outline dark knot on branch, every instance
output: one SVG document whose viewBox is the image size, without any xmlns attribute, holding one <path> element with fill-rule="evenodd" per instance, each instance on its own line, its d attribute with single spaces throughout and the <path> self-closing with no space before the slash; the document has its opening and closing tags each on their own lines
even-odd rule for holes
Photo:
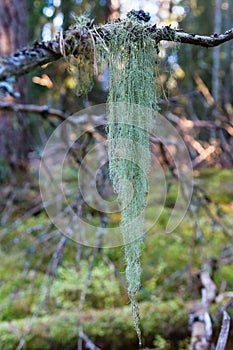
<svg viewBox="0 0 233 350">
<path fill-rule="evenodd" d="M 138 21 L 142 22 L 141 21 L 147 22 L 150 21 L 151 17 L 149 13 L 147 12 L 142 11 L 144 10 L 135 11 L 137 10 L 131 10 L 131 11 L 127 13 L 127 17 L 129 18 L 131 17 L 135 17 Z"/>
</svg>

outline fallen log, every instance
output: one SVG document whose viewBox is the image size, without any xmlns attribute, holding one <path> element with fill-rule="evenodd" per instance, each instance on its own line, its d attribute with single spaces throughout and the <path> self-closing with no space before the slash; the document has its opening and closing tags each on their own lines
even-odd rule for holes
<svg viewBox="0 0 233 350">
<path fill-rule="evenodd" d="M 133 327 L 130 306 L 116 309 L 94 310 L 84 312 L 83 317 L 83 331 L 94 344 L 102 350 L 110 350 L 136 349 L 138 345 L 138 339 Z M 189 336 L 187 311 L 181 301 L 175 300 L 159 303 L 145 302 L 140 304 L 142 320 L 143 346 L 153 347 L 153 341 L 158 334 L 163 338 L 176 345 L 182 340 Z M 77 312 L 61 312 L 60 314 L 38 317 L 33 323 L 30 334 L 27 335 L 24 349 L 37 350 L 45 349 L 54 350 L 68 350 L 77 349 L 78 329 L 78 316 Z M 0 323 L 0 350 L 15 350 L 18 344 L 31 325 L 31 318 L 14 321 Z"/>
</svg>

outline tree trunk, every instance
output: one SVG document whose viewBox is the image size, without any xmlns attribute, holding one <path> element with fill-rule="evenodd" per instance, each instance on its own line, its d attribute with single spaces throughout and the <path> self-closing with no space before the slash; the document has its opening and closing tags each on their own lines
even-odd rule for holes
<svg viewBox="0 0 233 350">
<path fill-rule="evenodd" d="M 224 86 L 224 92 L 223 96 L 225 108 L 229 114 L 232 113 L 232 105 L 231 107 L 232 101 L 232 72 L 231 68 L 232 58 L 232 47 L 231 42 L 229 42 L 225 44 L 225 64 L 224 71 L 225 69 Z M 228 25 L 231 25 L 232 17 L 232 7 L 233 3 L 232 0 L 229 0 L 225 3 L 227 3 L 226 15 L 225 22 L 226 29 Z"/>
<path fill-rule="evenodd" d="M 11 182 L 19 170 L 27 168 L 27 158 L 29 146 L 28 137 L 28 123 L 26 118 L 23 113 L 17 113 L 6 111 L 0 111 L 0 180 L 6 182 L 6 181 Z M 27 0 L 0 0 L 0 43 L 1 41 L 0 52 L 0 56 L 7 56 L 13 53 L 19 48 L 26 46 L 28 38 L 27 27 Z M 17 102 L 25 102 L 25 99 L 27 90 L 26 77 L 22 77 L 17 82 L 14 90 L 20 93 L 20 98 L 17 99 Z M 1 96 L 1 100 L 14 102 L 14 98 L 10 96 L 3 98 Z"/>
<path fill-rule="evenodd" d="M 213 49 L 213 56 L 212 77 L 212 94 L 216 104 L 220 104 L 220 95 L 219 91 L 220 79 L 220 47 L 217 47 Z M 215 0 L 214 22 L 214 33 L 219 34 L 220 34 L 221 30 L 221 10 L 222 0 Z"/>
<path fill-rule="evenodd" d="M 216 106 L 220 106 L 221 103 L 220 98 L 220 47 L 216 47 L 213 49 L 213 53 L 212 57 L 213 59 L 212 72 L 212 95 L 215 102 Z M 221 22 L 222 18 L 221 11 L 222 0 L 215 0 L 214 21 L 214 35 L 219 34 L 221 30 Z M 213 110 L 213 115 L 214 119 L 218 119 L 218 111 L 216 107 L 214 111 Z M 217 135 L 216 134 L 216 130 L 211 130 L 211 137 L 212 139 L 216 139 Z"/>
</svg>

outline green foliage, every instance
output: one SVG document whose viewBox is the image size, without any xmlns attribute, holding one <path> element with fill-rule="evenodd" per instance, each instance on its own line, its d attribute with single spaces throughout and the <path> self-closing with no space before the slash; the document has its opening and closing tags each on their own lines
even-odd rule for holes
<svg viewBox="0 0 233 350">
<path fill-rule="evenodd" d="M 42 299 L 45 292 L 45 282 L 44 275 L 31 269 L 30 273 L 22 278 L 23 261 L 18 254 L 8 256 L 7 254 L 0 253 L 1 262 L 0 273 L 1 277 L 0 292 L 0 297 L 1 311 L 0 320 L 6 320 L 19 319 L 31 314 L 36 310 L 38 305 Z M 88 265 L 87 261 L 82 260 L 78 271 L 73 267 L 65 266 L 61 266 L 58 271 L 57 277 L 51 288 L 50 294 L 46 304 L 46 314 L 49 310 L 52 314 L 55 309 L 72 310 L 74 305 L 78 303 L 85 281 L 87 273 Z M 119 283 L 110 267 L 101 261 L 92 271 L 91 281 L 88 287 L 86 300 L 84 308 L 108 308 L 122 305 L 119 298 L 120 292 L 120 287 Z M 14 274 L 12 277 L 12 266 L 14 266 Z M 40 314 L 45 314 L 43 309 Z"/>
<path fill-rule="evenodd" d="M 77 271 L 73 268 L 66 267 L 64 266 L 59 268 L 58 276 L 51 289 L 50 297 L 58 308 L 65 309 L 73 309 L 74 302 L 78 303 L 86 278 L 88 267 L 88 263 L 82 260 L 79 266 L 79 271 Z M 107 308 L 119 305 L 117 298 L 120 292 L 119 288 L 119 284 L 112 272 L 109 266 L 105 265 L 103 262 L 97 265 L 99 266 L 94 268 L 91 274 L 92 275 L 90 283 L 88 287 L 85 308 Z"/>
<path fill-rule="evenodd" d="M 155 347 L 155 349 L 160 350 L 164 350 L 168 349 L 169 345 L 168 347 L 169 344 L 168 341 L 164 339 L 164 338 L 157 334 L 153 343 L 153 344 Z"/>
<path fill-rule="evenodd" d="M 217 170 L 219 169 L 213 168 L 206 168 L 208 169 L 203 169 L 201 173 L 201 179 L 199 180 L 201 184 L 205 181 L 205 189 L 212 200 L 219 202 L 223 204 L 225 203 L 229 203 L 233 201 L 233 190 L 232 192 L 233 184 L 233 172 L 229 169 L 224 169 L 220 171 Z"/>
<path fill-rule="evenodd" d="M 11 320 L 15 318 L 19 319 L 25 317 L 25 315 L 29 314 L 33 311 L 33 307 L 38 304 L 39 300 L 37 289 L 41 284 L 43 280 L 43 275 L 39 273 L 35 274 L 35 271 L 31 270 L 29 274 L 25 276 L 22 276 L 22 271 L 24 267 L 24 261 L 22 258 L 22 254 L 17 253 L 7 254 L 3 252 L 0 252 L 1 265 L 0 268 L 1 281 L 0 286 L 0 297 L 1 311 L 0 320 Z M 34 284 L 34 289 L 32 288 L 32 284 Z"/>
</svg>

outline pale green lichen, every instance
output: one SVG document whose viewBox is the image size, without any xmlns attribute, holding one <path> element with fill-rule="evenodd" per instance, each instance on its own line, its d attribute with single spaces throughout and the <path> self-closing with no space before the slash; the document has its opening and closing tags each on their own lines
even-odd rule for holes
<svg viewBox="0 0 233 350">
<path fill-rule="evenodd" d="M 109 60 L 110 80 L 108 126 L 108 146 L 110 178 L 114 189 L 118 196 L 121 209 L 121 229 L 123 238 L 126 267 L 126 275 L 128 295 L 131 303 L 134 325 L 141 345 L 141 336 L 139 312 L 136 296 L 140 288 L 140 277 L 141 273 L 140 254 L 144 236 L 144 212 L 148 190 L 147 175 L 150 168 L 150 156 L 148 126 L 152 117 L 152 110 L 155 106 L 155 85 L 156 81 L 155 72 L 155 42 L 151 38 L 147 30 L 147 24 L 141 23 L 132 18 L 118 25 L 109 42 L 110 55 Z"/>
<path fill-rule="evenodd" d="M 155 70 L 158 52 L 156 31 L 151 31 L 150 24 L 139 21 L 135 16 L 131 16 L 122 21 L 110 22 L 104 26 L 101 35 L 94 29 L 86 30 L 90 40 L 94 46 L 94 56 L 88 56 L 87 66 L 83 67 L 87 62 L 78 62 L 78 68 L 76 76 L 81 94 L 86 91 L 90 85 L 90 78 L 93 73 L 94 60 L 96 52 L 98 61 L 102 63 L 108 61 L 110 74 L 107 129 L 108 139 L 109 171 L 113 187 L 118 196 L 121 214 L 121 229 L 126 267 L 126 275 L 128 295 L 131 303 L 134 325 L 141 345 L 141 336 L 139 310 L 136 297 L 140 287 L 140 277 L 141 273 L 140 256 L 144 238 L 144 211 L 146 207 L 148 188 L 147 176 L 151 165 L 149 142 L 149 133 L 153 115 L 153 111 L 156 107 L 156 94 L 158 93 Z M 171 30 L 167 27 L 158 30 L 161 36 L 161 30 Z M 93 35 L 97 37 L 93 42 Z"/>
</svg>

